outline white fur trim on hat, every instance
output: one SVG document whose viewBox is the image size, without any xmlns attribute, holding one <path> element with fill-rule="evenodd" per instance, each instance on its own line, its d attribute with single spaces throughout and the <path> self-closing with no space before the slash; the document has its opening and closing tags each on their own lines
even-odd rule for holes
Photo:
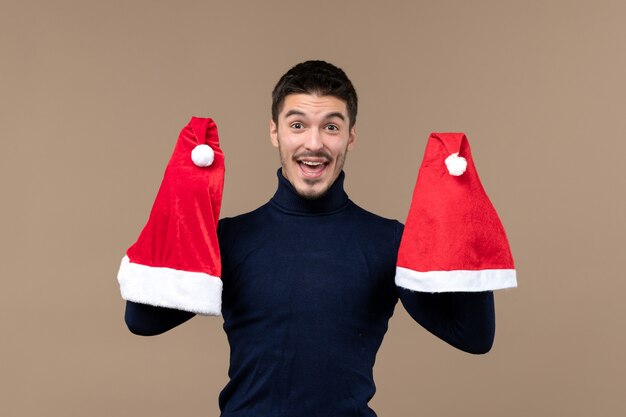
<svg viewBox="0 0 626 417">
<path fill-rule="evenodd" d="M 177 270 L 165 267 L 154 267 L 133 263 L 125 255 L 122 260 L 118 274 L 118 279 L 123 299 L 134 302 L 156 306 L 173 308 L 203 315 L 212 315 L 216 316 L 221 314 L 221 305 L 222 283 L 221 279 L 204 273 Z"/>
<path fill-rule="evenodd" d="M 459 270 L 445 271 L 434 271 L 420 272 L 405 268 L 400 267 L 396 267 L 396 271 L 395 282 L 397 286 L 415 291 L 435 293 L 440 292 L 477 292 L 517 287 L 516 272 L 514 269 Z"/>
</svg>

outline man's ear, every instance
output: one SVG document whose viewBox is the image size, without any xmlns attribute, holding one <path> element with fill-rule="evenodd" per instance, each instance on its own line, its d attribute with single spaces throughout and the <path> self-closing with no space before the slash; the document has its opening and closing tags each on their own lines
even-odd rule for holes
<svg viewBox="0 0 626 417">
<path fill-rule="evenodd" d="M 277 132 L 278 128 L 277 124 L 272 120 L 274 119 L 270 119 L 270 126 L 269 124 L 270 132 L 270 138 L 271 142 L 274 147 L 278 147 L 279 146 L 278 141 L 278 134 Z"/>
<path fill-rule="evenodd" d="M 354 125 L 350 130 L 350 134 L 349 136 L 347 149 L 348 151 L 352 150 L 355 144 L 356 138 L 356 129 Z"/>
</svg>

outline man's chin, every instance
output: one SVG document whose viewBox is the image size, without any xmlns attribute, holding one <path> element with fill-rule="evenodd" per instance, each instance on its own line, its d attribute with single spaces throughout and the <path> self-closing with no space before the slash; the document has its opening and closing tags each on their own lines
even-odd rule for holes
<svg viewBox="0 0 626 417">
<path fill-rule="evenodd" d="M 330 187 L 329 185 L 322 182 L 322 181 L 302 180 L 304 184 L 300 184 L 297 186 L 293 186 L 299 196 L 307 200 L 316 200 L 322 198 L 327 192 Z"/>
<path fill-rule="evenodd" d="M 309 200 L 316 200 L 321 198 L 327 193 L 328 189 L 329 188 L 320 189 L 322 190 L 310 189 L 304 190 L 296 188 L 296 191 L 298 195 L 304 199 Z"/>
<path fill-rule="evenodd" d="M 324 192 L 316 194 L 302 194 L 298 193 L 301 198 L 308 201 L 314 201 L 320 199 L 326 195 L 326 191 L 324 191 Z"/>
<path fill-rule="evenodd" d="M 325 196 L 336 179 L 337 178 L 329 178 L 325 175 L 320 178 L 309 178 L 300 175 L 296 172 L 294 176 L 296 177 L 293 182 L 290 177 L 286 177 L 300 197 L 307 200 L 316 200 Z M 284 171 L 283 169 L 283 175 L 285 176 Z"/>
</svg>

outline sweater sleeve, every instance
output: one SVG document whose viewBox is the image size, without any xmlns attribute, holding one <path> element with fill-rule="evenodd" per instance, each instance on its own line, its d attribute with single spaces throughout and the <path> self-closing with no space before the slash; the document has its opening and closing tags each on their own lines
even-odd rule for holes
<svg viewBox="0 0 626 417">
<path fill-rule="evenodd" d="M 495 314 L 493 293 L 491 291 L 485 292 L 459 293 L 421 293 L 398 287 L 399 296 L 404 307 L 413 319 L 430 332 L 451 345 L 468 353 L 479 354 L 487 353 L 491 349 L 495 333 Z"/>
<path fill-rule="evenodd" d="M 128 328 L 134 334 L 145 336 L 150 336 L 162 334 L 187 321 L 196 315 L 193 313 L 171 308 L 160 307 L 129 301 L 126 302 L 125 321 Z M 219 220 L 217 230 L 218 238 L 220 237 L 223 224 L 223 220 Z"/>
<path fill-rule="evenodd" d="M 414 320 L 431 333 L 451 345 L 468 353 L 479 354 L 487 353 L 492 347 L 495 334 L 495 314 L 494 297 L 492 291 L 480 292 L 455 292 L 435 293 L 417 292 L 397 286 L 398 295 L 405 309 Z M 399 247 L 403 229 L 400 223 L 396 233 L 396 247 Z"/>
<path fill-rule="evenodd" d="M 125 322 L 130 331 L 135 334 L 145 336 L 151 336 L 161 334 L 191 319 L 196 314 L 185 311 L 162 307 L 157 307 L 145 304 L 136 303 L 131 301 L 127 301 L 125 313 Z"/>
</svg>

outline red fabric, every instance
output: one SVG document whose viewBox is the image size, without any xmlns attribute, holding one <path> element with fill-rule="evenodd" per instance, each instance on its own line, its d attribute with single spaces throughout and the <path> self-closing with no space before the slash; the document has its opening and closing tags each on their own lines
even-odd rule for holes
<svg viewBox="0 0 626 417">
<path fill-rule="evenodd" d="M 410 209 L 403 234 L 397 262 L 397 266 L 421 272 L 437 271 L 499 269 L 514 269 L 513 260 L 503 226 L 493 206 L 483 188 L 477 173 L 466 136 L 462 133 L 432 133 L 429 138 L 414 190 Z M 468 162 L 466 172 L 459 176 L 450 175 L 444 161 L 451 154 L 456 152 Z"/>
<path fill-rule="evenodd" d="M 187 126 L 182 129 L 171 158 L 168 164 L 148 221 L 135 244 L 128 249 L 127 254 L 131 262 L 156 267 L 166 267 L 178 270 L 206 273 L 215 277 L 221 277 L 221 263 L 216 231 L 221 205 L 225 170 L 223 153 L 219 147 L 219 139 L 216 125 L 211 118 L 199 118 L 193 117 Z M 191 158 L 191 152 L 198 144 L 207 144 L 213 149 L 215 156 L 212 165 L 202 168 L 195 165 Z"/>
</svg>

